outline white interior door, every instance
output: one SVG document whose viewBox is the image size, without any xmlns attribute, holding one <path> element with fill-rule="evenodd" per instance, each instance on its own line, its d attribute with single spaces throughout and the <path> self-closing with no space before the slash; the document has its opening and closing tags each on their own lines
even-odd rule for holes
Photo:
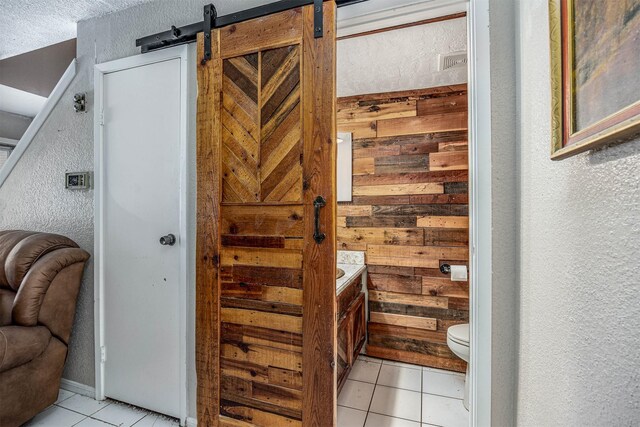
<svg viewBox="0 0 640 427">
<path fill-rule="evenodd" d="M 102 121 L 102 218 L 103 324 L 105 353 L 103 370 L 104 396 L 176 417 L 180 417 L 181 391 L 181 286 L 184 286 L 180 247 L 186 243 L 181 238 L 181 108 L 181 60 L 177 58 L 105 74 L 102 85 L 103 116 Z M 175 245 L 162 245 L 159 238 L 172 233 L 176 239 Z"/>
</svg>

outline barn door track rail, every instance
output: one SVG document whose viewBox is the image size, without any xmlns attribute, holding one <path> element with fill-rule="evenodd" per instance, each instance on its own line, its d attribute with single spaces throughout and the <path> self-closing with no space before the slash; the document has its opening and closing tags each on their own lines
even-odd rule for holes
<svg viewBox="0 0 640 427">
<path fill-rule="evenodd" d="M 214 4 L 204 5 L 203 21 L 181 27 L 171 26 L 170 30 L 143 37 L 136 40 L 136 46 L 141 48 L 141 52 L 144 53 L 177 45 L 191 43 L 196 41 L 198 33 L 204 32 L 205 36 L 204 43 L 205 51 L 201 63 L 206 63 L 211 57 L 211 45 L 210 34 L 212 29 L 219 28 L 249 20 L 312 4 L 314 5 L 314 32 L 316 39 L 323 36 L 323 23 L 322 0 L 281 0 L 276 2 L 248 9 L 227 15 L 218 16 Z M 368 0 L 336 0 L 337 8 L 363 2 Z"/>
</svg>

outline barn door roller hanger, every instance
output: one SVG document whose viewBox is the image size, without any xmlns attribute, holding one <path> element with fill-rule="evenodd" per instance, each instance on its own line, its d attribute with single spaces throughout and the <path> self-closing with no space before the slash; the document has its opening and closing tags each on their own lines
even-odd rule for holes
<svg viewBox="0 0 640 427">
<path fill-rule="evenodd" d="M 205 36 L 204 43 L 204 56 L 201 61 L 204 65 L 211 57 L 211 45 L 210 34 L 212 29 L 219 28 L 299 7 L 314 4 L 314 34 L 317 39 L 323 36 L 323 15 L 322 0 L 281 0 L 276 2 L 226 15 L 218 16 L 214 4 L 204 5 L 204 18 L 202 22 L 195 23 L 180 27 L 171 26 L 170 30 L 143 37 L 136 40 L 136 46 L 141 48 L 141 52 L 144 53 L 177 45 L 191 43 L 196 41 L 198 33 L 204 32 Z M 353 4 L 363 2 L 368 0 L 336 0 L 337 7 L 347 6 Z"/>
</svg>

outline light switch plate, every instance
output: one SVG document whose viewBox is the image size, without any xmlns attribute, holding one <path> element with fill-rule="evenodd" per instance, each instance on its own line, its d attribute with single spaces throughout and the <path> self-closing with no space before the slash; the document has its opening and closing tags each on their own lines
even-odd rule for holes
<svg viewBox="0 0 640 427">
<path fill-rule="evenodd" d="M 65 188 L 69 190 L 85 190 L 91 188 L 91 176 L 90 172 L 69 172 L 65 174 Z"/>
</svg>

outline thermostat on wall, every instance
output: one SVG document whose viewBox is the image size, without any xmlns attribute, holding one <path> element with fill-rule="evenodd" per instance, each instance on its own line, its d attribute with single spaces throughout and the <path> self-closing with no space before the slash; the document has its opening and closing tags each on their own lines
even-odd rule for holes
<svg viewBox="0 0 640 427">
<path fill-rule="evenodd" d="M 82 190 L 90 188 L 90 172 L 69 172 L 65 174 L 65 188 L 71 190 Z"/>
</svg>

